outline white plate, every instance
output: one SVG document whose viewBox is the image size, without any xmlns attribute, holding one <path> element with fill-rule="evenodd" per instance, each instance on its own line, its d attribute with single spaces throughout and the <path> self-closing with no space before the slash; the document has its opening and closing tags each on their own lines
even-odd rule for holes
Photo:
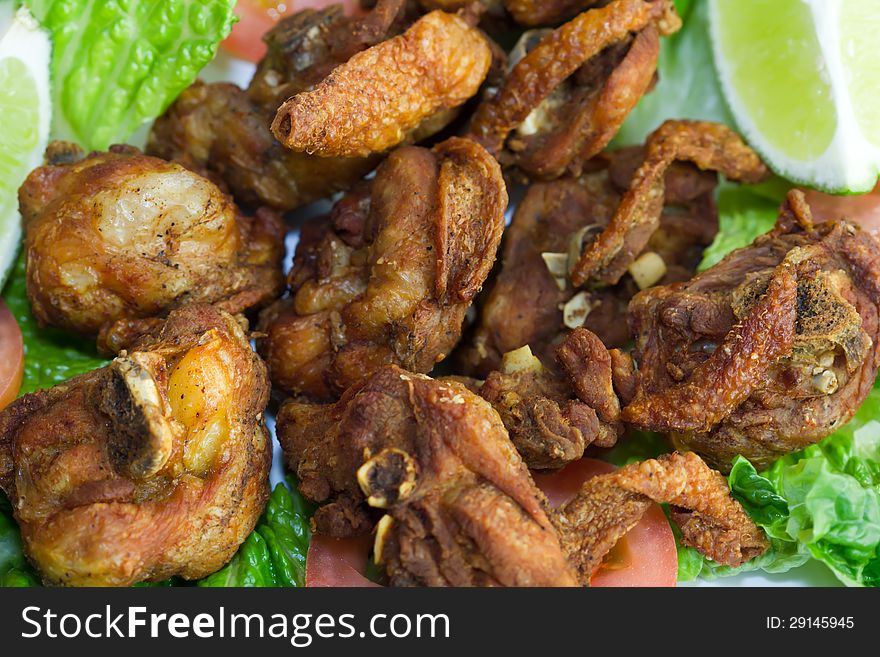
<svg viewBox="0 0 880 657">
<path fill-rule="evenodd" d="M 811 561 L 803 566 L 783 574 L 748 573 L 732 577 L 721 578 L 714 580 L 698 580 L 694 582 L 682 583 L 681 586 L 713 587 L 812 586 L 841 586 L 840 582 L 825 565 L 817 561 Z M 207 82 L 230 81 L 245 87 L 249 82 L 255 69 L 254 65 L 231 56 L 221 50 L 216 59 L 204 69 L 200 77 Z M 270 477 L 273 486 L 284 479 L 283 456 L 275 435 L 274 417 L 268 417 L 268 424 L 273 437 L 274 446 L 273 465 Z M 287 251 L 284 268 L 291 266 L 293 254 L 298 238 L 298 233 L 294 231 L 288 235 L 286 242 Z M 303 216 L 316 214 L 316 210 L 323 211 L 330 207 L 328 203 L 323 207 L 311 207 L 302 211 Z"/>
</svg>

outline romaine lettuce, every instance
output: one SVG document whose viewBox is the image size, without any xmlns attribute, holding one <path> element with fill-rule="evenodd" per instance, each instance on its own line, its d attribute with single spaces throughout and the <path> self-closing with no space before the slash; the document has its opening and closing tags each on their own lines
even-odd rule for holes
<svg viewBox="0 0 880 657">
<path fill-rule="evenodd" d="M 91 0 L 25 0 L 32 13 L 52 34 L 53 44 L 52 78 L 55 106 L 54 137 L 78 142 L 87 149 L 104 149 L 112 143 L 125 140 L 143 124 L 159 115 L 196 77 L 202 68 L 214 58 L 219 42 L 227 36 L 235 19 L 234 12 L 235 0 L 150 0 L 106 2 Z"/>
</svg>

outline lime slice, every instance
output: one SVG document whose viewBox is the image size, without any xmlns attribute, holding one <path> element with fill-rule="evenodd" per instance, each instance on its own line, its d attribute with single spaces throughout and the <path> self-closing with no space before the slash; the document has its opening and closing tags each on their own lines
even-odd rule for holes
<svg viewBox="0 0 880 657">
<path fill-rule="evenodd" d="M 51 113 L 49 89 L 49 68 L 51 47 L 49 38 L 25 8 L 21 8 L 13 16 L 0 40 L 0 166 L 0 289 L 5 281 L 13 264 L 21 240 L 21 223 L 18 211 L 17 191 L 27 174 L 40 163 L 48 141 Z"/>
<path fill-rule="evenodd" d="M 787 178 L 831 192 L 862 193 L 874 187 L 880 173 L 880 67 L 880 13 L 877 0 L 710 0 L 710 29 L 716 65 L 723 90 L 738 125 L 749 141 L 776 172 Z"/>
</svg>

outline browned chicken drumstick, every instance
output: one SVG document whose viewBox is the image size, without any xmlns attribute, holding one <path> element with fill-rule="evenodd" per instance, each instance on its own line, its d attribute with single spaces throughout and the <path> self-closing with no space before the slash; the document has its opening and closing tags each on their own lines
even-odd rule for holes
<svg viewBox="0 0 880 657">
<path fill-rule="evenodd" d="M 880 362 L 880 244 L 871 234 L 844 220 L 814 226 L 802 192 L 791 191 L 774 230 L 687 282 L 653 288 L 637 295 L 630 305 L 630 321 L 636 341 L 633 355 L 638 364 L 634 399 L 623 409 L 622 418 L 632 425 L 671 434 L 675 442 L 697 452 L 721 470 L 728 469 L 737 454 L 747 457 L 759 468 L 769 466 L 777 457 L 803 448 L 834 432 L 852 417 L 872 387 Z"/>
<path fill-rule="evenodd" d="M 504 426 L 489 404 L 455 381 L 437 381 L 389 365 L 348 390 L 338 403 L 324 406 L 288 401 L 278 414 L 278 434 L 290 468 L 298 474 L 304 495 L 323 504 L 314 515 L 317 531 L 335 536 L 362 534 L 374 529 L 374 559 L 383 565 L 391 585 L 467 586 L 484 585 L 529 586 L 585 586 L 609 549 L 639 520 L 652 499 L 671 503 L 683 528 L 684 541 L 720 562 L 736 566 L 766 549 L 764 536 L 730 495 L 726 482 L 695 456 L 671 455 L 592 479 L 559 513 L 551 510 L 507 436 Z"/>
<path fill-rule="evenodd" d="M 393 152 L 379 169 L 374 180 L 342 201 L 334 211 L 329 222 L 323 219 L 305 229 L 290 276 L 291 297 L 264 311 L 260 327 L 267 335 L 260 347 L 268 362 L 273 382 L 284 391 L 322 400 L 334 399 L 350 385 L 384 364 L 395 363 L 415 371 L 428 372 L 453 349 L 459 338 L 466 312 L 492 267 L 503 228 L 507 194 L 498 164 L 483 148 L 468 140 L 453 138 L 432 149 L 406 146 Z"/>
<path fill-rule="evenodd" d="M 471 120 L 468 135 L 483 145 L 507 167 L 515 167 L 530 178 L 553 179 L 566 174 L 578 176 L 587 161 L 605 148 L 639 100 L 653 85 L 659 53 L 659 37 L 677 31 L 681 24 L 671 0 L 616 0 L 604 7 L 584 12 L 557 30 L 526 33 L 512 58 L 515 64 L 499 89 L 481 103 Z"/>
<path fill-rule="evenodd" d="M 18 192 L 24 224 L 28 295 L 37 321 L 86 335 L 112 330 L 115 322 L 166 315 L 168 311 L 193 302 L 211 303 L 234 314 L 277 298 L 282 289 L 283 223 L 275 211 L 260 210 L 252 217 L 245 216 L 213 183 L 178 165 L 144 155 L 132 147 L 113 147 L 110 152 L 85 156 L 77 147 L 55 142 L 47 151 L 48 164 L 33 171 Z M 109 345 L 113 351 L 122 343 Z"/>
<path fill-rule="evenodd" d="M 499 367 L 502 354 L 528 345 L 544 363 L 553 363 L 553 351 L 569 330 L 582 326 L 597 334 L 609 349 L 624 346 L 631 338 L 624 318 L 630 298 L 642 288 L 690 279 L 718 230 L 718 218 L 713 196 L 717 180 L 716 167 L 733 176 L 738 170 L 724 160 L 744 160 L 750 168 L 738 177 L 756 178 L 767 173 L 757 156 L 729 129 L 712 123 L 669 122 L 649 136 L 645 147 L 613 151 L 591 161 L 592 170 L 579 178 L 532 184 L 519 206 L 503 243 L 502 267 L 481 306 L 479 318 L 467 344 L 459 351 L 458 360 L 465 373 L 482 376 Z M 627 248 L 620 247 L 616 263 L 625 271 L 614 285 L 579 290 L 570 279 L 581 261 L 584 243 L 590 248 L 621 224 L 628 226 Z M 682 161 L 669 162 L 658 172 L 653 154 L 667 151 L 669 133 L 688 134 L 722 153 L 721 162 L 700 160 L 699 165 Z M 634 214 L 626 209 L 647 196 L 651 201 L 651 214 Z M 647 166 L 659 176 L 658 188 L 647 189 L 641 182 Z M 639 222 L 620 219 L 625 212 Z"/>
<path fill-rule="evenodd" d="M 143 337 L 106 367 L 72 379 L 49 390 L 23 396 L 0 414 L 0 485 L 11 501 L 27 553 L 47 583 L 69 585 L 128 585 L 145 580 L 158 581 L 175 575 L 194 580 L 216 571 L 228 561 L 255 526 L 268 494 L 267 476 L 271 460 L 271 441 L 262 417 L 270 389 L 265 367 L 252 351 L 242 326 L 231 315 L 202 304 L 172 312 L 157 332 Z"/>
</svg>

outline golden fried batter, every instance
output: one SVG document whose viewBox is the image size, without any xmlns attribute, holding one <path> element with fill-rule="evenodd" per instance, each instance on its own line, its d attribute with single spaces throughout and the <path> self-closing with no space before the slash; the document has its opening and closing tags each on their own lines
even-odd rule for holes
<svg viewBox="0 0 880 657">
<path fill-rule="evenodd" d="M 505 166 L 513 165 L 533 178 L 552 179 L 566 174 L 579 175 L 586 161 L 601 151 L 614 136 L 625 118 L 653 83 L 659 51 L 659 37 L 676 31 L 681 24 L 670 0 L 617 0 L 604 7 L 588 11 L 554 31 L 527 33 L 516 50 L 524 53 L 497 92 L 479 105 L 467 133 L 500 159 Z M 528 43 L 538 41 L 531 50 Z"/>
<path fill-rule="evenodd" d="M 647 139 L 644 161 L 634 175 L 627 191 L 605 230 L 591 241 L 570 273 L 572 282 L 577 288 L 588 283 L 593 286 L 613 285 L 618 282 L 658 228 L 666 194 L 666 170 L 674 161 L 691 161 L 701 169 L 717 170 L 731 180 L 749 183 L 756 183 L 768 176 L 769 172 L 756 153 L 749 148 L 735 132 L 721 124 L 696 121 L 667 121 Z"/>
<path fill-rule="evenodd" d="M 385 363 L 396 363 L 414 371 L 427 372 L 456 345 L 467 309 L 492 267 L 503 228 L 507 194 L 498 164 L 484 149 L 469 140 L 453 138 L 430 150 L 408 146 L 391 153 L 367 188 L 360 188 L 336 207 L 330 222 L 322 220 L 305 227 L 290 276 L 292 297 L 264 311 L 260 328 L 268 334 L 260 347 L 267 360 L 274 383 L 287 392 L 324 400 L 329 400 Z"/>
<path fill-rule="evenodd" d="M 144 337 L 106 367 L 74 378 L 49 390 L 26 395 L 0 413 L 0 485 L 11 500 L 29 559 L 40 571 L 46 584 L 126 586 L 144 580 L 158 581 L 175 575 L 194 580 L 216 571 L 228 561 L 255 526 L 268 494 L 267 477 L 271 459 L 271 441 L 262 418 L 270 390 L 265 367 L 252 351 L 244 331 L 233 317 L 209 306 L 191 305 L 171 313 L 159 332 Z"/>
<path fill-rule="evenodd" d="M 131 147 L 118 147 L 86 157 L 75 147 L 55 142 L 47 153 L 50 163 L 33 171 L 20 189 L 19 198 L 24 222 L 28 293 L 35 317 L 41 322 L 89 336 L 120 319 L 160 316 L 189 302 L 210 302 L 229 312 L 239 312 L 276 298 L 282 289 L 283 223 L 273 211 L 259 210 L 254 217 L 245 217 L 214 184 L 178 165 L 144 155 Z"/>
<path fill-rule="evenodd" d="M 605 555 L 641 518 L 652 501 L 671 504 L 673 518 L 682 531 L 682 543 L 696 549 L 714 561 L 735 567 L 763 553 L 768 547 L 767 539 L 742 508 L 730 495 L 727 483 L 723 476 L 712 470 L 694 453 L 675 453 L 624 467 L 610 474 L 596 476 L 585 483 L 578 494 L 554 514 L 553 519 L 557 526 L 563 546 L 581 581 L 587 583 Z"/>
<path fill-rule="evenodd" d="M 459 106 L 476 94 L 491 66 L 492 52 L 484 37 L 459 16 L 435 10 L 421 18 L 404 33 L 356 55 L 335 70 L 313 90 L 293 97 L 280 107 L 272 125 L 273 134 L 291 150 L 322 156 L 341 157 L 363 157 L 391 149 L 406 140 L 407 136 L 426 119 Z"/>
<path fill-rule="evenodd" d="M 633 354 L 639 366 L 634 397 L 621 413 L 625 421 L 642 428 L 671 433 L 675 442 L 699 453 L 719 469 L 726 470 L 738 453 L 764 468 L 784 454 L 804 448 L 835 431 L 851 418 L 872 387 L 880 362 L 880 244 L 872 235 L 845 221 L 822 224 L 814 228 L 801 192 L 790 193 L 776 228 L 688 282 L 653 288 L 636 296 L 630 305 L 630 321 L 636 340 Z"/>
<path fill-rule="evenodd" d="M 347 391 L 338 403 L 323 407 L 289 401 L 279 410 L 277 429 L 290 468 L 298 474 L 304 495 L 324 504 L 315 514 L 317 531 L 337 535 L 366 532 L 376 523 L 374 556 L 384 565 L 392 585 L 462 586 L 572 586 L 578 583 L 561 549 L 553 526 L 544 509 L 544 501 L 491 406 L 458 383 L 437 381 L 388 365 Z"/>
<path fill-rule="evenodd" d="M 283 210 L 290 210 L 350 188 L 378 165 L 379 157 L 319 158 L 285 149 L 271 134 L 270 125 L 280 104 L 289 97 L 311 89 L 352 56 L 398 33 L 402 27 L 404 0 L 380 0 L 372 11 L 361 17 L 346 17 L 338 5 L 319 10 L 303 10 L 280 21 L 265 37 L 268 50 L 247 90 L 225 83 L 205 85 L 199 81 L 183 92 L 162 117 L 155 122 L 148 141 L 147 152 L 178 162 L 228 188 L 238 201 L 263 204 Z M 442 121 L 426 126 L 411 138 L 417 140 L 446 125 Z"/>
</svg>

